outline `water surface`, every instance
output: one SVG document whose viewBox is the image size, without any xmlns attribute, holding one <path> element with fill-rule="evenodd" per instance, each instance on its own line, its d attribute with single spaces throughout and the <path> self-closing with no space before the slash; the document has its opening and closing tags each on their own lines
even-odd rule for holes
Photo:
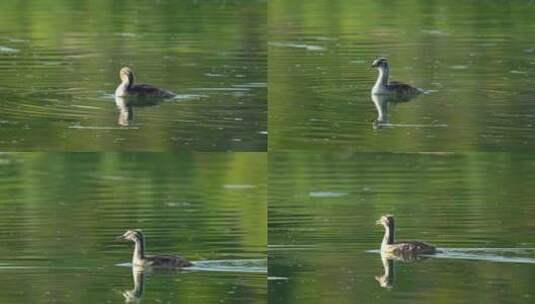
<svg viewBox="0 0 535 304">
<path fill-rule="evenodd" d="M 532 2 L 512 1 L 407 1 L 394 3 L 387 1 L 324 0 L 320 1 L 280 1 L 269 2 L 269 25 L 270 147 L 275 150 L 329 150 L 340 149 L 356 151 L 505 151 L 532 150 L 535 146 L 533 106 L 535 93 L 535 28 L 532 21 L 535 6 Z M 376 57 L 389 57 L 392 79 L 409 83 L 431 92 L 409 102 L 388 104 L 386 114 L 389 124 L 383 128 L 375 128 L 373 121 L 379 117 L 370 93 L 378 72 L 369 66 Z"/>
<path fill-rule="evenodd" d="M 0 241 L 0 283 L 3 287 L 0 302 L 8 303 L 119 303 L 125 300 L 146 303 L 234 303 L 238 302 L 267 303 L 266 278 L 266 195 L 265 182 L 266 160 L 264 154 L 212 154 L 118 153 L 63 153 L 0 154 Z M 133 248 L 133 243 L 115 241 L 127 228 L 144 230 L 148 253 L 179 254 L 193 261 L 196 265 L 192 269 L 134 272 L 130 264 Z"/>
<path fill-rule="evenodd" d="M 5 1 L 0 4 L 0 126 L 0 150 L 44 151 L 118 151 L 145 150 L 156 151 L 181 149 L 209 151 L 264 151 L 267 144 L 267 61 L 265 20 L 266 8 L 264 1 L 145 1 L 139 2 L 66 0 L 36 1 Z M 176 98 L 164 101 L 152 100 L 128 105 L 114 100 L 113 93 L 119 82 L 119 71 L 122 66 L 132 67 L 138 83 L 147 83 L 173 91 L 177 94 Z M 129 105 L 132 114 L 129 120 L 122 119 L 121 115 Z"/>
<path fill-rule="evenodd" d="M 535 210 L 532 201 L 535 189 L 535 159 L 532 155 L 499 153 L 479 154 L 335 154 L 271 153 L 269 161 L 269 293 L 270 303 L 471 303 L 483 301 L 491 303 L 528 303 L 535 297 L 530 280 L 535 274 L 535 242 L 532 235 Z M 381 214 L 395 214 L 397 224 L 396 235 L 399 240 L 410 239 L 426 241 L 438 247 L 443 253 L 414 262 L 392 261 L 391 274 L 387 279 L 378 249 L 383 235 L 383 228 L 374 224 Z"/>
</svg>

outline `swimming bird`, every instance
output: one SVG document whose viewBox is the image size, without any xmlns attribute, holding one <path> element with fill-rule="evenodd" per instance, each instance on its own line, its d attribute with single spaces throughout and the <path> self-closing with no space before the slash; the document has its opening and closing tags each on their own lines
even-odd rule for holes
<svg viewBox="0 0 535 304">
<path fill-rule="evenodd" d="M 127 67 L 123 67 L 120 71 L 120 75 L 121 83 L 115 91 L 115 96 L 120 97 L 128 97 L 132 96 L 143 97 L 153 97 L 170 98 L 175 96 L 175 94 L 169 91 L 162 89 L 156 87 L 151 85 L 145 84 L 134 84 L 134 74 L 132 70 Z"/>
<path fill-rule="evenodd" d="M 382 225 L 385 229 L 385 233 L 381 245 L 381 254 L 390 255 L 400 255 L 400 256 L 408 254 L 432 254 L 437 252 L 435 247 L 422 242 L 416 241 L 402 241 L 396 242 L 394 237 L 395 233 L 395 229 L 394 218 L 392 215 L 383 215 L 380 219 L 376 221 L 376 225 Z"/>
<path fill-rule="evenodd" d="M 423 90 L 401 82 L 389 81 L 389 66 L 388 62 L 386 58 L 379 58 L 372 63 L 372 67 L 377 68 L 379 72 L 377 80 L 371 91 L 372 94 L 376 94 L 381 95 L 385 94 L 406 95 L 415 95 L 419 94 L 423 92 Z"/>
<path fill-rule="evenodd" d="M 124 234 L 118 237 L 120 239 L 129 240 L 134 242 L 135 246 L 132 261 L 132 265 L 135 267 L 155 267 L 178 268 L 189 267 L 194 265 L 187 260 L 179 256 L 159 255 L 145 255 L 145 239 L 143 234 L 141 230 L 127 230 Z"/>
</svg>

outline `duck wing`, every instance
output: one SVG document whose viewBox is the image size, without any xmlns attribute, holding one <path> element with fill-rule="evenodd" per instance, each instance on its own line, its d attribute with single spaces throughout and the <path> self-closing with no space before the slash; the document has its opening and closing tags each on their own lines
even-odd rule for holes
<svg viewBox="0 0 535 304">
<path fill-rule="evenodd" d="M 187 260 L 180 256 L 166 255 L 153 255 L 149 256 L 144 257 L 148 262 L 150 266 L 165 267 L 174 267 L 178 268 L 187 267 L 193 266 L 193 264 Z"/>
<path fill-rule="evenodd" d="M 395 243 L 396 249 L 403 252 L 424 253 L 433 253 L 437 252 L 435 247 L 420 241 L 400 241 Z"/>
<path fill-rule="evenodd" d="M 131 91 L 135 92 L 136 95 L 141 96 L 148 96 L 167 97 L 173 97 L 176 95 L 175 94 L 171 92 L 151 85 L 145 84 L 136 84 L 131 87 Z"/>
<path fill-rule="evenodd" d="M 392 81 L 388 83 L 388 85 L 389 89 L 400 94 L 407 95 L 411 95 L 418 94 L 422 93 L 422 90 L 405 83 L 394 81 Z"/>
</svg>

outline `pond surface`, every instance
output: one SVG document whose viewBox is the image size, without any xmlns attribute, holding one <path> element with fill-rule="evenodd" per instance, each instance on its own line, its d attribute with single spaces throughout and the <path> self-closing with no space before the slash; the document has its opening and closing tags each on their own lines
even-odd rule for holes
<svg viewBox="0 0 535 304">
<path fill-rule="evenodd" d="M 269 20 L 270 148 L 277 150 L 318 149 L 327 150 L 340 149 L 360 151 L 522 151 L 535 149 L 535 43 L 535 28 L 532 21 L 535 10 L 535 3 L 518 1 L 428 1 L 424 0 L 403 2 L 351 0 L 289 1 L 276 0 L 269 3 Z M 391 79 L 411 84 L 430 92 L 408 102 L 386 102 L 383 107 L 388 123 L 378 129 L 373 125 L 379 114 L 369 93 L 377 77 L 377 71 L 371 67 L 372 61 L 380 56 L 389 58 Z"/>
<path fill-rule="evenodd" d="M 266 154 L 188 154 L 176 155 L 160 153 L 69 153 L 64 153 L 0 154 L 0 241 L 0 283 L 3 287 L 0 299 L 1 303 L 116 303 L 141 300 L 141 303 L 267 303 L 266 278 Z M 179 254 L 193 261 L 196 267 L 182 271 L 162 270 L 135 272 L 130 265 L 134 244 L 114 240 L 127 229 L 143 229 L 148 253 Z"/>
<path fill-rule="evenodd" d="M 267 86 L 266 5 L 264 1 L 174 1 L 170 0 L 130 2 L 68 0 L 34 1 L 3 1 L 0 5 L 0 127 L 0 149 L 4 151 L 118 151 L 145 150 L 156 151 L 181 149 L 209 151 L 265 151 L 267 144 Z M 137 82 L 150 84 L 173 91 L 178 97 L 165 101 L 149 100 L 131 105 L 114 99 L 113 94 L 119 82 L 119 69 L 128 65 L 135 73 Z M 124 120 L 125 112 L 131 114 Z"/>
<path fill-rule="evenodd" d="M 498 153 L 457 155 L 453 154 L 331 154 L 269 153 L 269 278 L 268 284 L 270 303 L 474 303 L 533 303 L 535 292 L 532 287 L 532 279 L 535 274 L 535 242 L 533 235 L 535 180 L 535 157 L 531 155 Z M 415 262 L 386 261 L 386 272 L 378 251 L 384 230 L 374 222 L 383 214 L 393 214 L 396 218 L 396 235 L 398 239 L 420 240 L 436 245 L 443 253 Z"/>
</svg>

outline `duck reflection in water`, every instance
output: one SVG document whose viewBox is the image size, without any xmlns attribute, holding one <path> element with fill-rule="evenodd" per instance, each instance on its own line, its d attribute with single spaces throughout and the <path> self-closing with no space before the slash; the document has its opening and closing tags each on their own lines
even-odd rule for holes
<svg viewBox="0 0 535 304">
<path fill-rule="evenodd" d="M 434 246 L 418 241 L 395 241 L 395 221 L 393 215 L 383 215 L 376 221 L 376 225 L 380 225 L 384 227 L 385 231 L 381 245 L 380 251 L 383 268 L 383 275 L 374 277 L 381 286 L 389 289 L 392 288 L 394 280 L 394 261 L 409 263 L 418 262 L 427 259 L 421 254 L 433 254 L 439 252 Z"/>
<path fill-rule="evenodd" d="M 400 96 L 396 95 L 391 95 L 371 94 L 371 98 L 376 108 L 378 115 L 377 119 L 373 120 L 373 128 L 377 129 L 385 127 L 389 125 L 388 113 L 388 109 L 390 105 L 395 105 L 411 101 L 419 95 L 404 95 Z"/>
<path fill-rule="evenodd" d="M 395 281 L 394 274 L 394 268 L 395 262 L 410 263 L 415 263 L 424 261 L 428 259 L 427 257 L 412 253 L 407 253 L 399 254 L 395 255 L 386 253 L 381 253 L 381 260 L 383 268 L 383 274 L 381 275 L 375 276 L 375 279 L 379 284 L 382 288 L 393 289 Z"/>
<path fill-rule="evenodd" d="M 144 291 L 144 273 L 143 268 L 134 266 L 132 269 L 133 283 L 134 281 L 134 288 L 130 290 L 125 290 L 122 294 L 125 300 L 125 303 L 139 303 L 143 295 Z"/>
<path fill-rule="evenodd" d="M 127 230 L 126 232 L 117 238 L 117 240 L 126 240 L 134 242 L 134 251 L 132 257 L 132 271 L 134 283 L 134 289 L 124 291 L 123 296 L 127 303 L 138 302 L 142 296 L 144 291 L 144 274 L 157 269 L 178 270 L 184 268 L 193 266 L 193 263 L 180 256 L 172 255 L 145 255 L 145 236 L 141 230 Z"/>
<path fill-rule="evenodd" d="M 394 277 L 394 264 L 393 260 L 386 257 L 385 255 L 381 254 L 381 259 L 383 267 L 383 274 L 380 276 L 375 276 L 376 281 L 378 282 L 381 287 L 385 288 L 390 289 L 393 287 Z"/>
<path fill-rule="evenodd" d="M 127 67 L 123 67 L 120 71 L 121 84 L 115 89 L 115 99 L 119 112 L 118 124 L 121 126 L 129 126 L 133 120 L 133 107 L 153 106 L 166 99 L 172 98 L 176 96 L 174 93 L 167 90 L 158 88 L 154 86 L 145 84 L 136 84 L 133 71 Z"/>
<path fill-rule="evenodd" d="M 145 107 L 156 106 L 163 100 L 159 99 L 149 99 L 147 98 L 139 99 L 120 97 L 116 96 L 115 99 L 116 105 L 119 112 L 117 124 L 121 126 L 129 126 L 133 123 L 134 113 L 134 107 Z"/>
</svg>

